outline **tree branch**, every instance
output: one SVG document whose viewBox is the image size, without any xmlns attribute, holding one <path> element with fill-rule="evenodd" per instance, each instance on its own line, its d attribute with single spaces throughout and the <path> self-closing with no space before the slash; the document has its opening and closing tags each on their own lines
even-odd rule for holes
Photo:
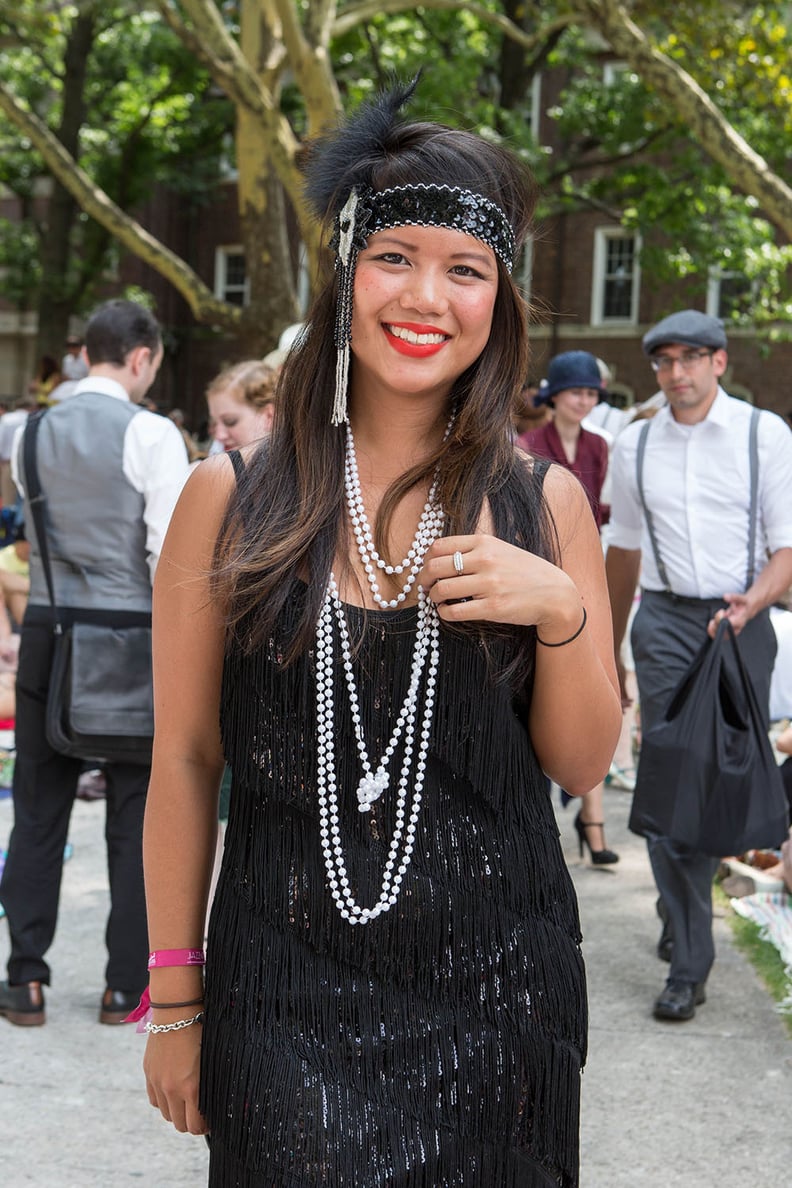
<svg viewBox="0 0 792 1188">
<path fill-rule="evenodd" d="M 529 51 L 537 49 L 548 37 L 578 22 L 578 17 L 573 14 L 558 16 L 533 33 L 528 33 L 504 15 L 461 0 L 423 0 L 421 7 L 428 10 L 455 11 L 469 13 L 485 23 L 495 26 L 511 39 Z M 415 5 L 407 0 L 361 0 L 356 4 L 348 5 L 335 19 L 332 30 L 334 36 L 345 34 L 362 23 L 380 15 L 414 11 Z"/>
<path fill-rule="evenodd" d="M 297 211 L 302 210 L 302 198 L 298 172 L 295 167 L 299 144 L 288 121 L 281 112 L 272 92 L 266 87 L 225 27 L 216 5 L 210 0 L 182 0 L 182 6 L 195 27 L 195 34 L 184 24 L 172 0 L 155 0 L 173 31 L 180 37 L 186 34 L 191 40 L 185 43 L 191 49 L 197 35 L 203 40 L 202 60 L 207 66 L 215 80 L 233 102 L 261 120 L 268 140 L 272 165 Z"/>
<path fill-rule="evenodd" d="M 30 139 L 57 180 L 70 192 L 86 213 L 107 230 L 135 255 L 167 278 L 184 298 L 197 320 L 217 324 L 232 329 L 242 322 L 242 309 L 217 299 L 201 279 L 185 262 L 118 207 L 88 176 L 76 163 L 49 129 L 34 113 L 22 107 L 0 82 L 0 108 L 20 131 Z"/>
<path fill-rule="evenodd" d="M 297 7 L 293 0 L 274 0 L 274 5 L 280 20 L 283 39 L 287 50 L 289 65 L 293 71 L 305 103 L 308 116 L 308 137 L 316 135 L 328 121 L 329 117 L 338 115 L 341 111 L 341 101 L 328 52 L 329 23 L 327 19 L 320 28 L 320 33 L 327 38 L 323 41 L 310 43 L 300 24 Z"/>
<path fill-rule="evenodd" d="M 616 53 L 630 63 L 647 87 L 668 101 L 686 125 L 690 134 L 743 192 L 753 195 L 759 202 L 764 214 L 792 241 L 792 188 L 773 172 L 766 160 L 754 150 L 729 122 L 690 74 L 651 44 L 618 0 L 572 0 L 572 6 L 584 20 L 599 31 Z"/>
</svg>

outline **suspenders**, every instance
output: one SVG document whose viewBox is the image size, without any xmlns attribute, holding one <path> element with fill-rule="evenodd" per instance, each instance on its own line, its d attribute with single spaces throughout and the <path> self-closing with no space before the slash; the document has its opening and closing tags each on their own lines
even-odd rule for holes
<svg viewBox="0 0 792 1188">
<path fill-rule="evenodd" d="M 750 492 L 748 548 L 746 590 L 753 584 L 755 571 L 755 552 L 757 525 L 758 465 L 758 432 L 759 410 L 754 408 L 751 414 L 749 438 Z M 652 423 L 649 418 L 642 428 L 638 442 L 636 460 L 636 477 L 639 497 L 646 522 L 656 566 L 666 593 L 673 594 L 665 566 L 660 554 L 652 516 L 646 502 L 643 481 L 644 460 L 648 433 Z"/>
</svg>

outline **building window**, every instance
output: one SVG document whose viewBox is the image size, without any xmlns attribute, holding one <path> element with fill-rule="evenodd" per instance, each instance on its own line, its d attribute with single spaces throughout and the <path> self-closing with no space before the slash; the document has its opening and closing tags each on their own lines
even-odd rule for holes
<svg viewBox="0 0 792 1188">
<path fill-rule="evenodd" d="M 534 252 L 534 236 L 529 233 L 517 258 L 513 272 L 515 282 L 522 296 L 526 302 L 530 302 L 532 291 Z"/>
<path fill-rule="evenodd" d="M 246 305 L 249 300 L 249 290 L 244 252 L 241 246 L 226 246 L 215 249 L 215 296 L 231 304 L 238 305 Z"/>
<path fill-rule="evenodd" d="M 541 101 L 542 79 L 541 72 L 537 71 L 533 76 L 531 81 L 530 96 L 530 130 L 534 140 L 538 143 L 539 141 L 541 125 Z"/>
<path fill-rule="evenodd" d="M 639 263 L 640 237 L 621 228 L 609 227 L 595 230 L 591 321 L 593 325 L 614 324 L 633 324 L 637 322 L 640 276 Z"/>
<path fill-rule="evenodd" d="M 713 267 L 709 274 L 706 312 L 711 316 L 721 318 L 728 321 L 737 319 L 744 320 L 751 318 L 755 296 L 755 286 L 744 274 L 734 271 L 723 271 Z"/>
<path fill-rule="evenodd" d="M 603 63 L 603 84 L 606 86 L 614 86 L 625 74 L 633 75 L 634 73 L 631 66 L 626 61 L 614 59 Z"/>
</svg>

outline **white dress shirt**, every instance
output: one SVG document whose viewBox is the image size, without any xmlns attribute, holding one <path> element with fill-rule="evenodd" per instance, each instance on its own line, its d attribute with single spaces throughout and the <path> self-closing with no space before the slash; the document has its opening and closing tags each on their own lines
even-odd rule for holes
<svg viewBox="0 0 792 1188">
<path fill-rule="evenodd" d="M 88 376 L 88 365 L 81 354 L 75 355 L 68 353 L 62 358 L 61 369 L 61 373 L 64 380 L 75 381 L 79 381 Z"/>
<path fill-rule="evenodd" d="M 705 420 L 689 426 L 675 420 L 667 404 L 651 420 L 644 459 L 643 486 L 660 552 L 672 592 L 685 596 L 708 599 L 746 590 L 750 496 L 749 427 L 753 406 L 729 396 L 720 388 Z M 758 427 L 758 479 L 755 575 L 765 566 L 768 554 L 792 545 L 792 430 L 778 415 L 762 409 Z M 663 590 L 638 492 L 636 470 L 637 443 L 645 421 L 630 424 L 618 437 L 611 457 L 611 502 L 609 545 L 642 552 L 642 585 L 649 590 Z"/>
<path fill-rule="evenodd" d="M 143 496 L 147 557 L 152 580 L 167 529 L 176 503 L 189 473 L 187 452 L 183 438 L 174 423 L 167 418 L 144 409 L 130 419 L 124 438 L 122 470 L 132 487 Z M 129 402 L 129 395 L 117 381 L 106 377 L 90 376 L 78 382 L 73 396 L 86 392 L 101 394 Z M 12 479 L 24 495 L 24 486 L 20 481 L 19 448 L 25 425 L 16 431 L 11 465 Z"/>
</svg>

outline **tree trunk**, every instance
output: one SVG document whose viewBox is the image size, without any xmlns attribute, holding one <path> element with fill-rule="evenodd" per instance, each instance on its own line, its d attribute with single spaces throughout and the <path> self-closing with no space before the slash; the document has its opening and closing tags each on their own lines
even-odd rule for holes
<svg viewBox="0 0 792 1188">
<path fill-rule="evenodd" d="M 73 311 L 73 299 L 69 270 L 72 253 L 72 234 L 79 206 L 71 193 L 53 177 L 53 190 L 48 206 L 45 230 L 41 250 L 42 279 L 38 305 L 37 359 L 47 353 L 59 361 L 63 354 L 69 319 Z M 78 14 L 73 23 L 64 55 L 63 107 L 60 124 L 56 134 L 66 151 L 77 161 L 79 154 L 79 135 L 85 116 L 84 94 L 88 61 L 94 39 L 95 23 L 94 12 L 90 8 Z"/>
<path fill-rule="evenodd" d="M 239 106 L 236 123 L 236 149 L 238 176 L 238 204 L 250 295 L 250 306 L 237 336 L 238 345 L 249 355 L 259 356 L 276 347 L 281 330 L 299 318 L 295 273 L 290 249 L 283 188 L 271 164 L 271 138 L 259 115 Z M 240 9 L 240 48 L 248 64 L 260 78 L 266 75 L 267 61 L 272 49 L 272 34 L 261 5 L 255 0 L 245 0 Z"/>
</svg>

